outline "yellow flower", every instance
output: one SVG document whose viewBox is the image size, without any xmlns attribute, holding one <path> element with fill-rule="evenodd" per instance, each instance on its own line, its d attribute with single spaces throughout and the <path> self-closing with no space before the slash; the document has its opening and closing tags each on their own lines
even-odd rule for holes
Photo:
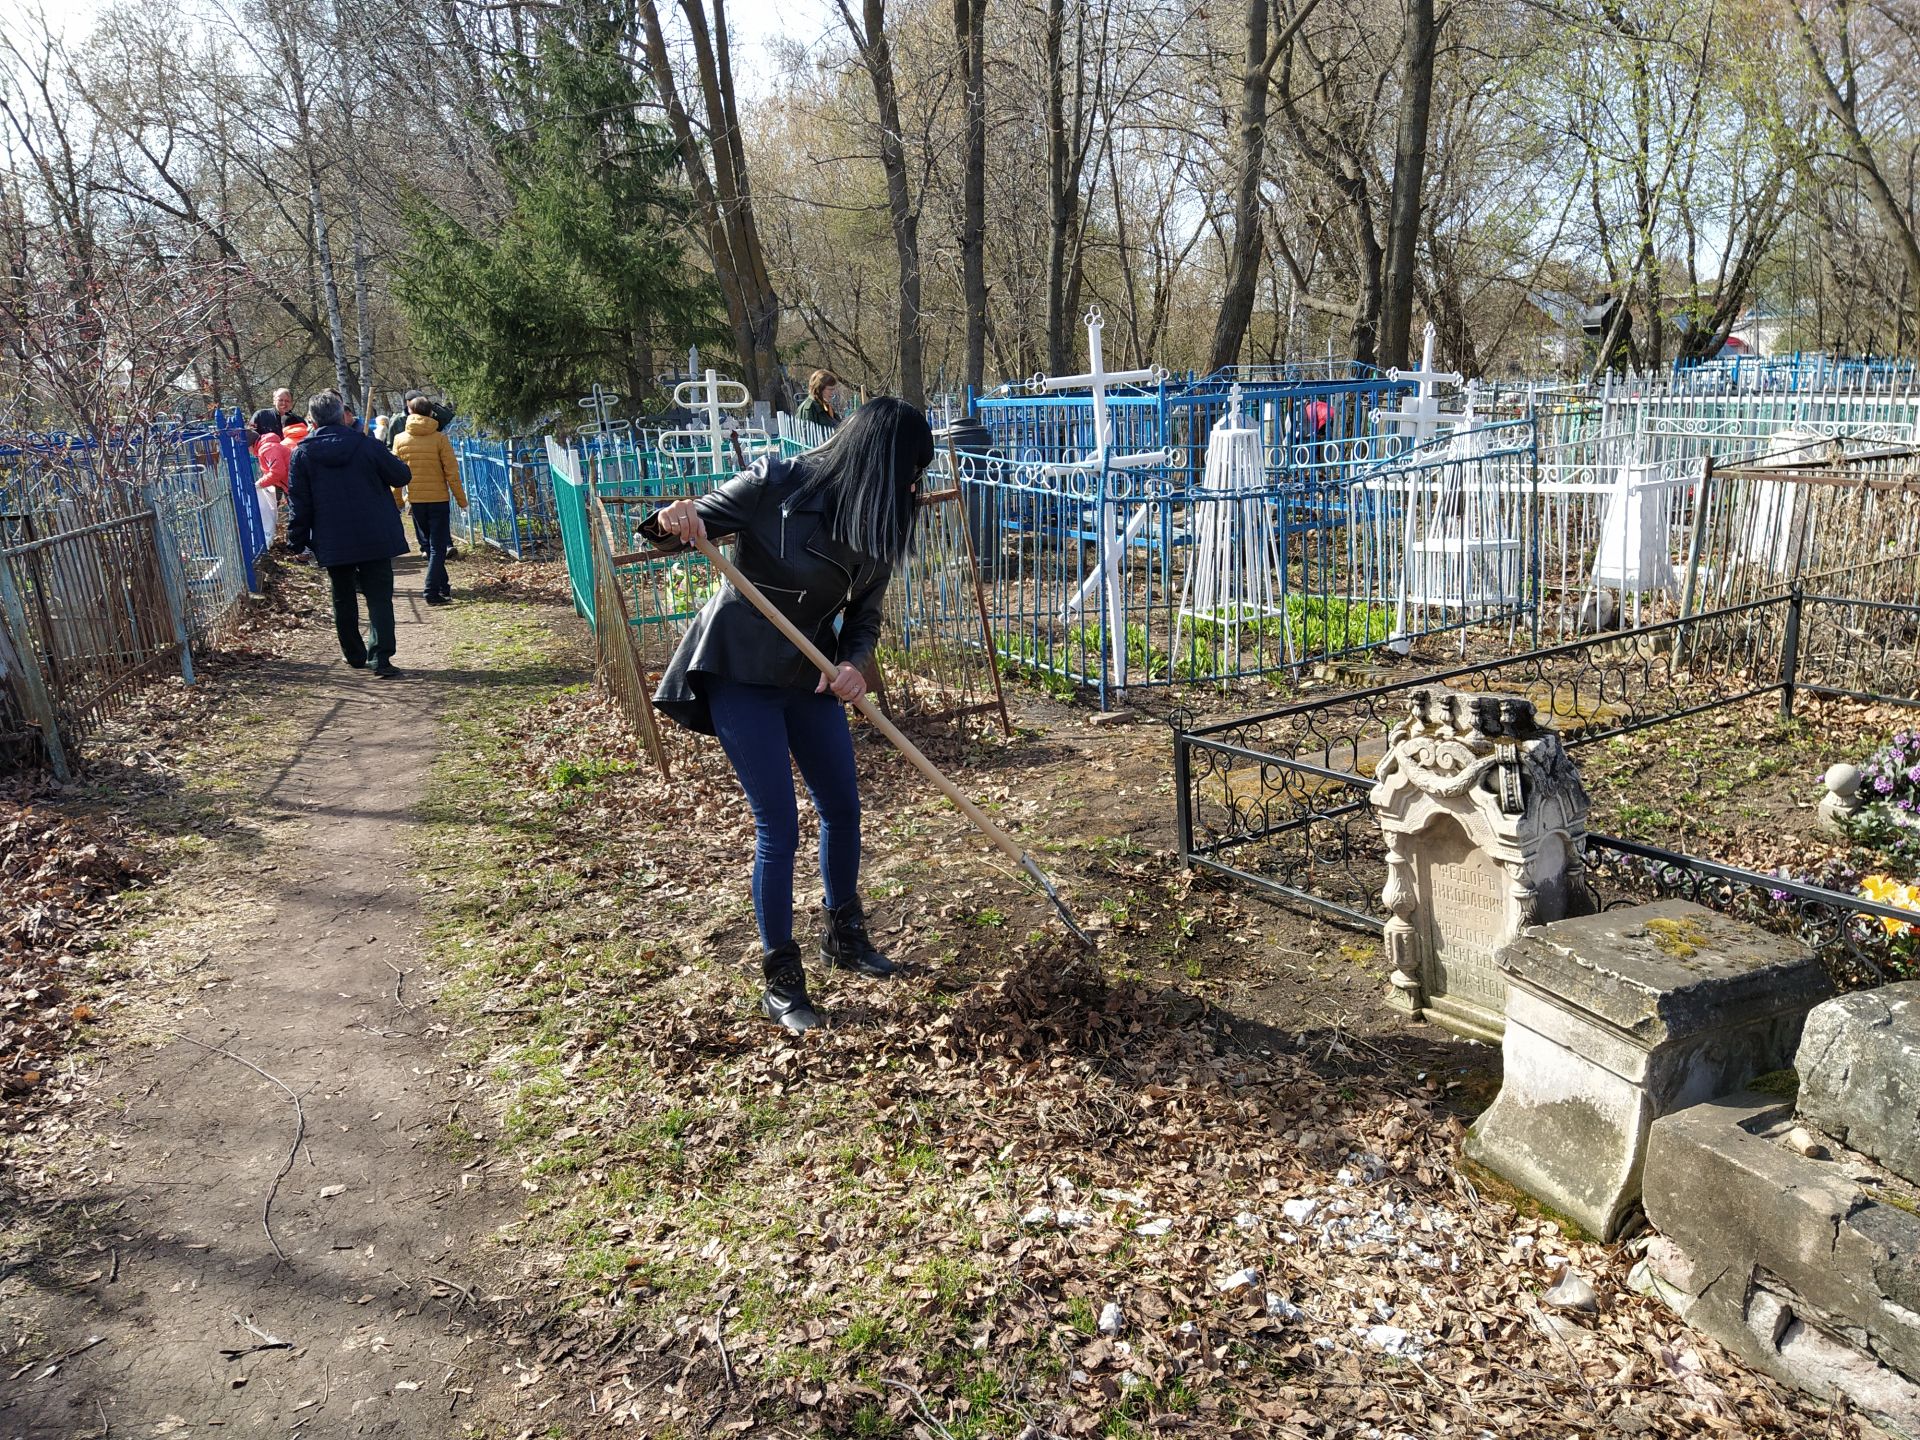
<svg viewBox="0 0 1920 1440">
<path fill-rule="evenodd" d="M 1920 913 L 1920 886 L 1913 883 L 1900 883 L 1885 875 L 1868 875 L 1861 880 L 1859 892 L 1862 896 L 1882 904 Z M 1900 935 L 1913 930 L 1913 925 L 1888 917 L 1877 917 L 1889 935 Z"/>
</svg>

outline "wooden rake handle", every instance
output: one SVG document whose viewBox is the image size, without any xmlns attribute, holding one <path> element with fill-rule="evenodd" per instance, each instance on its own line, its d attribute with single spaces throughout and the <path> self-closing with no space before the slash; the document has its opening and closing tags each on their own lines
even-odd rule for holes
<svg viewBox="0 0 1920 1440">
<path fill-rule="evenodd" d="M 1028 857 L 1020 845 L 996 825 L 881 712 L 869 693 L 852 702 L 875 728 L 1015 864 L 1025 866 Z M 839 666 L 766 598 L 764 594 L 703 536 L 690 542 L 713 564 L 731 585 L 761 612 L 830 682 L 837 677 Z"/>
<path fill-rule="evenodd" d="M 958 809 L 976 829 L 1041 886 L 1068 928 L 1089 947 L 1093 942 L 1072 918 L 1055 888 L 1029 854 L 1016 841 L 990 819 L 881 712 L 868 693 L 852 702 L 876 729 Z M 692 545 L 831 682 L 837 675 L 839 666 L 765 597 L 766 596 L 703 536 L 691 539 Z"/>
</svg>

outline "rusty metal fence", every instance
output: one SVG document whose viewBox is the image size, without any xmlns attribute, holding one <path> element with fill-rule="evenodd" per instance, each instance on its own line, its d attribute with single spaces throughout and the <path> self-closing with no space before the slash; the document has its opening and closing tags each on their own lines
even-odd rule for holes
<svg viewBox="0 0 1920 1440">
<path fill-rule="evenodd" d="M 171 469 L 149 490 L 145 506 L 122 503 L 109 515 L 54 507 L 12 512 L 0 537 L 0 762 L 15 764 L 42 757 L 61 779 L 70 774 L 75 751 L 143 685 L 175 671 L 192 684 L 194 647 L 215 645 L 231 627 L 249 584 L 249 550 L 240 529 L 233 488 L 217 463 Z"/>
<path fill-rule="evenodd" d="M 217 465 L 183 467 L 168 472 L 154 492 L 155 510 L 162 516 L 181 565 L 182 583 L 193 644 L 209 647 L 221 639 L 239 613 L 239 602 L 249 591 L 248 553 L 228 481 Z"/>
</svg>

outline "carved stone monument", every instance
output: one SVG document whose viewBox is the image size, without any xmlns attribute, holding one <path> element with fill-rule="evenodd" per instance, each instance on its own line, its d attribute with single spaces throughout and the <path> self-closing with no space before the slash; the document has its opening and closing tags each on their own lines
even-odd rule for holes
<svg viewBox="0 0 1920 1440">
<path fill-rule="evenodd" d="M 1736 1089 L 1792 1060 L 1808 1010 L 1828 994 L 1829 984 L 1805 945 L 1683 900 L 1665 900 L 1556 922 L 1531 931 L 1503 954 L 1510 985 L 1501 1092 L 1468 1133 L 1462 1152 L 1604 1240 L 1615 1238 L 1638 1211 L 1649 1130 L 1656 1118 Z"/>
<path fill-rule="evenodd" d="M 1425 686 L 1412 692 L 1408 718 L 1393 729 L 1369 796 L 1385 837 L 1388 875 L 1382 898 L 1391 915 L 1383 934 L 1393 977 L 1388 1004 L 1478 1040 L 1497 1041 L 1504 1031 L 1507 983 L 1499 964 L 1503 953 L 1527 927 L 1587 912 L 1583 875 L 1587 796 L 1556 732 L 1539 724 L 1531 701 L 1517 696 L 1463 693 Z"/>
</svg>

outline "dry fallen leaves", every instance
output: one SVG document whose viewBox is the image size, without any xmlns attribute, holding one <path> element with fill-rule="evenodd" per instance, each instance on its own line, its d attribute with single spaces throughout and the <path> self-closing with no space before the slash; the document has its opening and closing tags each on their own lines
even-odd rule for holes
<svg viewBox="0 0 1920 1440">
<path fill-rule="evenodd" d="M 525 1305 L 524 1338 L 575 1410 L 641 1433 L 1022 1433 L 1230 1433 L 1359 1437 L 1613 1434 L 1854 1435 L 1850 1420 L 1749 1374 L 1624 1284 L 1627 1258 L 1479 1195 L 1455 1165 L 1461 1128 L 1445 1079 L 1311 1020 L 1296 1034 L 1236 1033 L 1239 1017 L 1078 955 L 876 747 L 859 747 L 868 822 L 867 876 L 901 878 L 873 908 L 879 937 L 912 967 L 887 987 L 821 981 L 833 1024 L 795 1044 L 754 1020 L 742 874 L 752 827 L 718 752 L 678 741 L 672 785 L 620 762 L 632 753 L 594 697 L 570 694 L 527 716 L 496 800 L 506 876 L 478 909 L 493 934 L 493 1068 L 522 1125 L 549 1109 L 551 1128 L 523 1152 L 536 1198 L 519 1254 L 565 1303 Z M 1163 860 L 1088 855 L 1059 861 L 1075 890 L 1117 884 L 1129 911 L 1109 928 L 1148 947 L 1169 922 L 1144 902 L 1176 881 Z M 1042 773 L 1032 753 L 1008 796 L 1041 836 L 1077 793 L 1070 754 Z M 1540 1299 L 1571 1266 L 1593 1286 L 1593 1310 L 1544 1311 Z M 519 1088 L 529 1026 L 566 1086 Z M 605 1245 L 603 1276 L 582 1295 L 581 1254 Z"/>
</svg>

